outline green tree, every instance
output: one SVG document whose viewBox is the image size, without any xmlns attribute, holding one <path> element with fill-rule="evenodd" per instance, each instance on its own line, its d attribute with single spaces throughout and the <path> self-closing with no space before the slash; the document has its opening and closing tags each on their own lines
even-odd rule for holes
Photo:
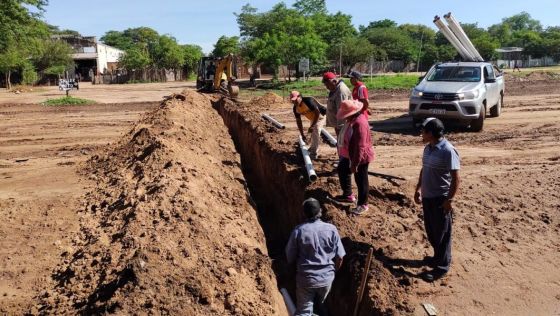
<svg viewBox="0 0 560 316">
<path fill-rule="evenodd" d="M 326 15 L 328 13 L 325 0 L 299 0 L 294 3 L 293 7 L 299 12 L 305 16 L 312 16 L 318 14 Z"/>
<path fill-rule="evenodd" d="M 371 43 L 386 53 L 388 59 L 401 60 L 406 64 L 415 60 L 415 47 L 412 38 L 404 31 L 395 27 L 375 27 L 373 28 L 367 28 L 362 34 Z"/>
<path fill-rule="evenodd" d="M 370 22 L 368 26 L 360 26 L 359 29 L 361 33 L 365 33 L 367 31 L 371 29 L 382 28 L 394 28 L 398 27 L 396 22 L 389 19 L 384 19 L 382 20 L 381 20 Z"/>
<path fill-rule="evenodd" d="M 120 58 L 119 63 L 121 66 L 128 70 L 134 71 L 138 70 L 142 70 L 149 66 L 151 62 L 150 58 L 146 50 L 139 47 L 133 47 L 126 50 L 124 55 Z"/>
<path fill-rule="evenodd" d="M 58 40 L 49 40 L 41 41 L 37 51 L 32 58 L 35 66 L 40 74 L 57 75 L 62 75 L 65 70 L 71 69 L 74 63 L 71 55 L 73 52 L 72 48 L 65 42 Z"/>
<path fill-rule="evenodd" d="M 341 58 L 343 65 L 343 72 L 347 72 L 349 70 L 358 62 L 368 62 L 371 57 L 378 59 L 386 56 L 380 56 L 379 53 L 373 45 L 366 38 L 358 36 L 349 36 L 342 39 L 339 46 L 330 46 L 328 56 L 334 60 Z"/>
<path fill-rule="evenodd" d="M 231 53 L 232 54 L 237 55 L 240 51 L 239 37 L 235 36 L 229 37 L 225 36 L 221 36 L 217 41 L 211 54 L 212 56 L 217 57 L 222 57 L 227 55 Z"/>
<path fill-rule="evenodd" d="M 196 73 L 197 67 L 200 60 L 204 55 L 201 47 L 197 45 L 192 45 L 186 44 L 188 45 L 182 45 L 181 47 L 183 51 L 184 60 L 183 64 L 187 77 L 191 76 L 192 74 Z"/>
<path fill-rule="evenodd" d="M 46 23 L 39 20 L 44 10 L 44 6 L 47 4 L 47 0 L 2 0 L 0 7 L 0 71 L 4 76 L 6 83 L 6 87 L 11 88 L 11 74 L 15 71 L 20 71 L 25 67 L 29 72 L 29 65 L 27 61 L 29 55 L 35 51 L 37 43 L 48 36 L 49 30 Z"/>
<path fill-rule="evenodd" d="M 151 49 L 152 59 L 157 67 L 165 69 L 174 69 L 176 70 L 182 68 L 184 61 L 184 57 L 182 48 L 178 44 L 175 38 L 167 35 L 161 35 Z"/>
<path fill-rule="evenodd" d="M 512 31 L 516 31 L 527 30 L 539 32 L 542 31 L 542 25 L 539 21 L 532 18 L 529 13 L 524 11 L 520 13 L 504 19 L 502 20 L 502 24 L 506 24 L 510 26 Z"/>
</svg>

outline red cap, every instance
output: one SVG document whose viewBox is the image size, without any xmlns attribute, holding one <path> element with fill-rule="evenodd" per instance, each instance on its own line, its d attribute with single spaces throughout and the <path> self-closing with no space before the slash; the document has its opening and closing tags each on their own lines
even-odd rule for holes
<svg viewBox="0 0 560 316">
<path fill-rule="evenodd" d="M 327 80 L 331 80 L 336 79 L 336 75 L 332 72 L 327 72 L 323 74 L 323 81 Z"/>
</svg>

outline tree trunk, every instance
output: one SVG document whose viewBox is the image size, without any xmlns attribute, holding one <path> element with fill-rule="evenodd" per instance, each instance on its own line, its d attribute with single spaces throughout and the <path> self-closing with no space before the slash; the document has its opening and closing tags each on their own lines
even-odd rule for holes
<svg viewBox="0 0 560 316">
<path fill-rule="evenodd" d="M 11 90 L 12 87 L 11 82 L 11 71 L 7 71 L 6 76 L 6 86 L 7 90 Z"/>
</svg>

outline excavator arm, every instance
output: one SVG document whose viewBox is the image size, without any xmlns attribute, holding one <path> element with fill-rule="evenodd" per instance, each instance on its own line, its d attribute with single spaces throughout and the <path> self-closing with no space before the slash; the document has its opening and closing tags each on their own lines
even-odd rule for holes
<svg viewBox="0 0 560 316">
<path fill-rule="evenodd" d="M 233 54 L 229 54 L 229 55 L 221 59 L 216 62 L 216 69 L 213 84 L 213 90 L 218 91 L 227 92 L 233 98 L 237 97 L 239 93 L 239 87 L 232 84 L 235 79 L 236 79 L 233 74 L 234 72 L 234 58 Z"/>
</svg>

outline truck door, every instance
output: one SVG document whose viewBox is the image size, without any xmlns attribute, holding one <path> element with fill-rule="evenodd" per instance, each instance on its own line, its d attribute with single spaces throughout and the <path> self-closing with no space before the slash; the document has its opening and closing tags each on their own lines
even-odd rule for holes
<svg viewBox="0 0 560 316">
<path fill-rule="evenodd" d="M 486 65 L 484 68 L 484 79 L 486 88 L 487 106 L 487 110 L 493 106 L 498 102 L 499 90 L 499 85 L 496 79 L 494 71 L 492 65 Z"/>
</svg>

